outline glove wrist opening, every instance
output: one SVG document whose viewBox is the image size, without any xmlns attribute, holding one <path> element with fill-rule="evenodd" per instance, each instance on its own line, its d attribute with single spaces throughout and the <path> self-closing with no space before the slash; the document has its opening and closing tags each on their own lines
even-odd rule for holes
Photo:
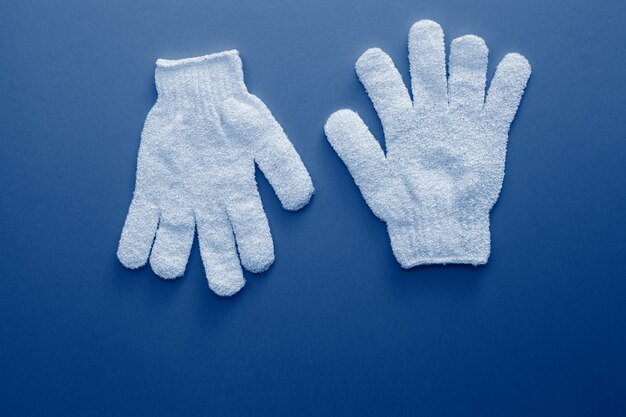
<svg viewBox="0 0 626 417">
<path fill-rule="evenodd" d="M 409 268 L 420 265 L 437 264 L 470 264 L 475 266 L 485 264 L 489 256 L 490 247 L 489 214 L 470 218 L 456 219 L 421 219 L 409 222 L 395 222 L 387 223 L 393 251 L 403 268 Z"/>
<path fill-rule="evenodd" d="M 174 97 L 196 97 L 200 92 L 202 97 L 224 98 L 230 96 L 237 91 L 246 91 L 243 75 L 242 63 L 237 50 L 231 50 L 213 54 L 177 60 L 158 59 L 156 63 L 155 80 L 159 96 L 164 95 Z"/>
</svg>

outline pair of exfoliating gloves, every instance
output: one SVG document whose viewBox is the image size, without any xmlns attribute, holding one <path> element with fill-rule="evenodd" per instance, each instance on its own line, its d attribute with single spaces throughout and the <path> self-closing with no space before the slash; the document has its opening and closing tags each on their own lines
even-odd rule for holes
<svg viewBox="0 0 626 417">
<path fill-rule="evenodd" d="M 386 155 L 356 112 L 347 109 L 333 113 L 324 127 L 328 140 L 348 168 L 373 213 L 387 224 L 393 252 L 404 269 L 423 264 L 463 263 L 476 265 L 486 263 L 490 252 L 489 213 L 502 187 L 509 126 L 515 115 L 532 68 L 521 54 L 507 54 L 498 66 L 485 100 L 488 49 L 482 39 L 469 34 L 451 41 L 448 77 L 446 71 L 444 36 L 440 25 L 427 19 L 414 24 L 408 37 L 412 100 L 391 58 L 379 49 L 368 49 L 358 60 L 355 68 L 382 122 L 387 150 Z M 234 295 L 245 283 L 240 265 L 252 272 L 264 272 L 274 261 L 273 241 L 255 182 L 255 162 L 268 179 L 285 209 L 296 211 L 308 203 L 314 191 L 309 173 L 279 124 L 261 100 L 248 92 L 243 79 L 242 63 L 236 50 L 176 61 L 157 60 L 155 78 L 159 98 L 145 121 L 139 152 L 135 190 L 119 243 L 118 257 L 127 268 L 139 268 L 149 260 L 156 275 L 168 279 L 183 276 L 196 229 L 209 287 L 220 296 Z"/>
</svg>

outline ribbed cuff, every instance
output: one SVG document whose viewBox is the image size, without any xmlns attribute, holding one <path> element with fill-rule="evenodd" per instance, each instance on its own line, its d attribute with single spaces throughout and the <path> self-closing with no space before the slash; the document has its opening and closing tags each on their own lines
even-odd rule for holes
<svg viewBox="0 0 626 417">
<path fill-rule="evenodd" d="M 222 52 L 203 56 L 176 60 L 159 59 L 156 61 L 155 80 L 159 95 L 178 96 L 184 97 L 201 92 L 212 97 L 223 98 L 231 96 L 233 91 L 246 90 L 243 77 L 242 63 L 237 50 L 230 50 Z"/>
<path fill-rule="evenodd" d="M 481 265 L 486 263 L 490 253 L 489 214 L 471 218 L 459 219 L 422 219 L 410 222 L 389 222 L 387 225 L 393 251 L 396 258 L 403 268 L 410 268 L 417 265 L 438 264 L 464 264 Z"/>
</svg>

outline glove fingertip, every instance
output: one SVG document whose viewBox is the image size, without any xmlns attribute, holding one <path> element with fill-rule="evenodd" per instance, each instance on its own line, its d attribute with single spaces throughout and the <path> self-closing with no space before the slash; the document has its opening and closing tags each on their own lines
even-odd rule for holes
<svg viewBox="0 0 626 417">
<path fill-rule="evenodd" d="M 273 250 L 271 254 L 264 254 L 254 259 L 242 259 L 242 264 L 245 269 L 250 272 L 255 273 L 262 273 L 266 271 L 274 264 L 275 258 Z"/>
<path fill-rule="evenodd" d="M 461 55 L 455 58 L 463 59 L 471 64 L 478 57 L 486 57 L 488 53 L 488 48 L 484 39 L 476 35 L 468 34 L 454 39 L 451 44 L 451 51 L 454 51 L 455 55 Z M 466 61 L 464 65 L 468 65 Z"/>
<path fill-rule="evenodd" d="M 356 65 L 357 67 L 365 65 L 372 60 L 378 59 L 386 56 L 385 52 L 381 49 L 377 47 L 373 47 L 375 48 L 370 48 L 363 52 L 357 60 Z"/>
<path fill-rule="evenodd" d="M 135 251 L 128 248 L 121 242 L 117 252 L 117 256 L 119 261 L 127 268 L 132 270 L 140 268 L 146 265 L 148 260 L 148 256 L 141 255 Z"/>
<path fill-rule="evenodd" d="M 153 271 L 157 276 L 163 279 L 168 280 L 175 279 L 183 276 L 186 264 L 180 266 L 180 262 L 173 262 L 161 256 L 155 256 L 154 252 L 153 250 L 153 254 L 150 258 L 150 264 Z"/>
<path fill-rule="evenodd" d="M 288 211 L 298 211 L 308 204 L 315 192 L 310 176 L 307 175 L 307 178 L 302 180 L 300 184 L 293 189 L 295 190 L 287 195 L 283 195 L 281 199 L 281 203 L 284 209 Z"/>
<path fill-rule="evenodd" d="M 500 65 L 520 75 L 520 78 L 527 79 L 530 75 L 532 71 L 532 68 L 528 60 L 522 55 L 518 53 L 508 53 L 503 59 Z"/>
<path fill-rule="evenodd" d="M 349 109 L 342 109 L 335 112 L 330 116 L 325 124 L 324 129 L 327 138 L 331 143 L 335 140 L 343 136 L 343 133 L 353 128 L 355 124 L 360 124 L 360 118 L 357 113 Z"/>
<path fill-rule="evenodd" d="M 443 30 L 441 26 L 436 22 L 432 20 L 428 19 L 424 19 L 414 23 L 411 27 L 409 32 L 410 36 L 421 35 L 425 33 L 433 33 L 436 35 L 443 35 Z"/>
<path fill-rule="evenodd" d="M 234 295 L 240 291 L 245 285 L 245 280 L 242 276 L 240 280 L 224 280 L 209 282 L 209 286 L 212 291 L 219 296 L 224 297 L 229 297 Z"/>
<path fill-rule="evenodd" d="M 379 48 L 370 48 L 363 53 L 358 59 L 355 65 L 355 67 L 357 74 L 361 80 L 375 73 L 385 73 L 387 69 L 394 66 L 393 62 L 389 56 L 384 51 Z"/>
</svg>

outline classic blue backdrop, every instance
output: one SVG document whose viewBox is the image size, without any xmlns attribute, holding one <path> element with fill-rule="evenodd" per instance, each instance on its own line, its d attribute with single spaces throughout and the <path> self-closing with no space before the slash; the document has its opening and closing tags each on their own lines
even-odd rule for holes
<svg viewBox="0 0 626 417">
<path fill-rule="evenodd" d="M 626 226 L 626 136 L 625 132 L 626 10 L 623 1 L 407 1 L 188 1 L 2 1 L 0 20 L 0 416 L 59 415 L 150 416 L 285 415 L 561 416 L 626 415 Z M 340 107 L 354 107 L 382 139 L 378 118 L 354 72 L 354 61 L 368 47 L 379 46 L 390 54 L 408 82 L 406 39 L 411 24 L 426 17 L 442 24 L 448 40 L 470 32 L 484 37 L 490 49 L 489 80 L 498 61 L 510 50 L 527 56 L 534 71 L 510 136 L 506 177 L 501 197 L 492 214 L 492 255 L 486 267 L 438 266 L 402 270 L 393 258 L 384 225 L 372 215 L 345 167 L 324 138 L 322 127 L 329 114 Z M 143 122 L 156 97 L 153 81 L 154 60 L 201 55 L 232 48 L 240 49 L 248 87 L 268 104 L 290 137 L 312 175 L 318 193 L 307 208 L 294 214 L 283 211 L 266 180 L 259 174 L 259 185 L 274 237 L 277 257 L 273 268 L 261 275 L 246 274 L 247 287 L 232 299 L 219 299 L 207 287 L 196 241 L 185 277 L 169 283 L 156 277 L 148 267 L 133 272 L 123 268 L 114 254 L 133 190 L 137 151 Z"/>
</svg>

